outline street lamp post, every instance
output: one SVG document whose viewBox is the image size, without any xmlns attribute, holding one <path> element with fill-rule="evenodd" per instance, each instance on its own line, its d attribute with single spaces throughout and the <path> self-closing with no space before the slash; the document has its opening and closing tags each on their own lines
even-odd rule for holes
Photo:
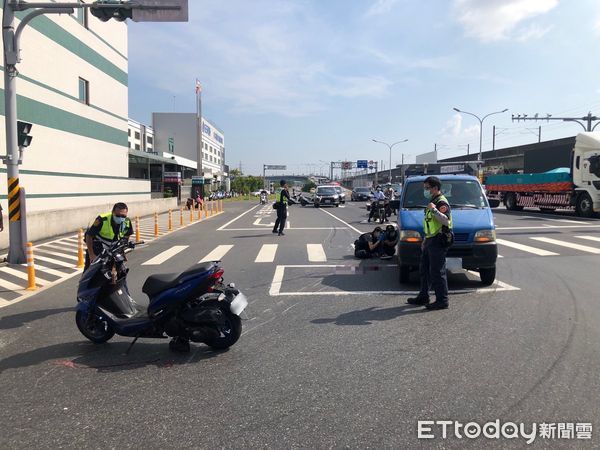
<svg viewBox="0 0 600 450">
<path fill-rule="evenodd" d="M 486 115 L 481 118 L 478 116 L 474 114 L 469 112 L 463 111 L 455 107 L 452 109 L 457 112 L 470 115 L 476 118 L 480 123 L 480 131 L 479 148 L 478 161 L 482 161 L 482 135 L 483 121 L 488 117 L 495 114 L 500 114 L 505 112 L 509 110 L 507 108 L 501 111 L 493 112 Z"/>
<path fill-rule="evenodd" d="M 392 166 L 392 149 L 395 145 L 409 141 L 406 139 L 390 144 L 374 139 L 372 139 L 373 142 L 380 143 L 387 146 L 389 149 L 389 180 L 391 184 L 392 178 L 391 174 Z M 402 159 L 404 156 L 404 154 L 402 154 Z"/>
</svg>

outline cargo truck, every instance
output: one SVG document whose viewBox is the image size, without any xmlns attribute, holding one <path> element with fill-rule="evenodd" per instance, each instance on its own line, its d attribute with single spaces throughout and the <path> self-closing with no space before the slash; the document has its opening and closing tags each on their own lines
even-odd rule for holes
<svg viewBox="0 0 600 450">
<path fill-rule="evenodd" d="M 570 168 L 558 168 L 542 173 L 533 173 L 498 175 L 490 175 L 486 177 L 485 184 L 488 198 L 492 205 L 496 202 L 504 204 L 508 210 L 517 211 L 521 210 L 525 207 L 536 207 L 543 211 L 553 211 L 557 209 L 567 209 L 574 210 L 580 217 L 590 217 L 595 213 L 600 212 L 600 133 L 588 132 L 577 135 L 570 159 Z"/>
</svg>

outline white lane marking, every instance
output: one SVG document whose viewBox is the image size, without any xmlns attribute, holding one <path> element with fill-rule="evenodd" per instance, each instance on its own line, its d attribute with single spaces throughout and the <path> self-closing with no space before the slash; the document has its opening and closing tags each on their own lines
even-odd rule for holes
<svg viewBox="0 0 600 450">
<path fill-rule="evenodd" d="M 291 224 L 290 221 L 287 221 L 287 229 L 289 230 L 291 228 Z"/>
<path fill-rule="evenodd" d="M 327 260 L 325 252 L 323 248 L 322 244 L 306 244 L 308 256 L 308 260 L 312 262 L 326 262 Z"/>
<path fill-rule="evenodd" d="M 284 275 L 285 266 L 277 266 L 274 275 L 269 291 L 269 295 L 276 296 L 280 295 L 281 287 Z"/>
<path fill-rule="evenodd" d="M 176 255 L 190 246 L 187 245 L 181 245 L 177 246 L 174 246 L 143 263 L 140 265 L 159 265 L 163 263 L 172 257 Z"/>
<path fill-rule="evenodd" d="M 579 239 L 583 239 L 598 242 L 600 242 L 600 237 L 596 236 L 574 236 Z"/>
<path fill-rule="evenodd" d="M 600 225 L 546 225 L 547 228 L 559 229 L 578 228 L 600 228 Z M 525 226 L 521 227 L 497 227 L 496 230 L 538 230 L 541 228 L 538 226 Z"/>
<path fill-rule="evenodd" d="M 233 246 L 234 245 L 219 245 L 212 251 L 202 259 L 198 262 L 200 263 L 214 261 L 221 260 L 225 255 Z"/>
<path fill-rule="evenodd" d="M 569 248 L 590 253 L 596 254 L 600 254 L 600 249 L 591 247 L 569 242 L 543 237 L 530 237 L 530 239 L 551 244 Z"/>
<path fill-rule="evenodd" d="M 41 265 L 37 263 L 37 257 L 33 257 L 36 259 L 35 264 L 36 276 L 38 272 L 46 273 L 62 278 L 70 274 L 60 271 Z M 25 267 L 26 267 L 26 264 L 21 265 Z M 74 267 L 69 267 L 72 268 Z"/>
<path fill-rule="evenodd" d="M 77 261 L 78 257 L 73 255 L 47 250 L 40 248 L 39 251 L 41 251 L 45 254 L 51 255 L 59 257 L 66 259 Z M 34 252 L 34 258 L 37 258 L 37 256 Z"/>
<path fill-rule="evenodd" d="M 540 256 L 555 256 L 559 254 L 553 252 L 522 244 L 502 239 L 495 239 L 498 244 L 513 248 Z"/>
<path fill-rule="evenodd" d="M 275 258 L 276 252 L 279 244 L 264 244 L 261 248 L 255 260 L 258 263 L 262 263 L 273 262 Z"/>
<path fill-rule="evenodd" d="M 7 290 L 16 291 L 24 290 L 25 286 L 18 285 L 8 281 L 0 278 L 0 287 L 7 289 Z"/>
<path fill-rule="evenodd" d="M 5 267 L 1 269 L 0 268 L 0 272 L 4 272 L 13 276 L 24 280 L 28 280 L 28 274 L 15 269 L 10 267 Z M 38 271 L 37 269 L 36 272 L 36 283 L 40 285 L 45 285 L 49 283 L 51 282 L 49 281 L 44 279 L 39 276 Z"/>
<path fill-rule="evenodd" d="M 261 223 L 262 218 L 257 218 L 253 223 L 253 225 L 257 226 L 270 227 L 274 226 L 275 224 L 274 222 L 270 222 L 267 224 Z M 269 219 L 269 217 L 266 218 Z"/>
<path fill-rule="evenodd" d="M 331 216 L 339 221 L 345 225 L 349 228 L 355 231 L 359 234 L 362 234 L 362 232 L 356 228 L 346 222 L 338 217 L 327 211 L 321 208 L 317 208 L 321 211 Z"/>
<path fill-rule="evenodd" d="M 49 246 L 49 247 L 58 248 L 62 248 L 63 250 L 66 248 L 70 250 L 71 249 L 75 249 L 79 248 L 77 243 L 56 241 L 56 242 L 37 245 L 36 248 L 41 248 Z"/>
<path fill-rule="evenodd" d="M 43 261 L 59 266 L 68 268 L 73 269 L 75 268 L 73 264 L 71 263 L 66 263 L 62 261 L 47 257 L 39 255 L 34 255 L 34 261 L 39 261 L 37 260 Z"/>
<path fill-rule="evenodd" d="M 504 256 L 499 254 L 498 253 L 497 258 L 503 258 Z"/>
<path fill-rule="evenodd" d="M 556 222 L 561 222 L 573 224 L 590 224 L 590 222 L 581 221 L 577 220 L 569 219 L 560 219 L 548 218 L 544 218 L 544 220 Z"/>
<path fill-rule="evenodd" d="M 293 230 L 342 230 L 349 229 L 346 227 L 296 227 L 294 228 L 286 229 L 286 231 Z M 265 230 L 257 228 L 229 228 L 221 231 L 255 231 L 264 232 Z"/>
<path fill-rule="evenodd" d="M 217 231 L 220 231 L 224 229 L 228 226 L 236 221 L 245 215 L 257 208 L 261 204 L 258 204 L 241 214 L 236 217 L 219 228 L 218 227 Z"/>
<path fill-rule="evenodd" d="M 322 291 L 308 292 L 304 291 L 296 292 L 281 292 L 281 288 L 286 268 L 343 268 L 349 266 L 341 265 L 281 265 L 276 268 L 269 292 L 269 296 L 334 296 L 357 295 L 413 295 L 418 294 L 417 290 L 411 291 L 407 290 L 397 291 Z M 497 280 L 492 286 L 484 288 L 476 288 L 454 289 L 449 290 L 449 294 L 461 294 L 474 293 L 479 294 L 500 292 L 503 291 L 517 291 L 522 289 Z"/>
</svg>

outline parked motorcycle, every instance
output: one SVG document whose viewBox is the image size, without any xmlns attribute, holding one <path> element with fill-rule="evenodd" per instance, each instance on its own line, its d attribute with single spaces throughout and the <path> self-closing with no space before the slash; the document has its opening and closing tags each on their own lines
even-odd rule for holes
<svg viewBox="0 0 600 450">
<path fill-rule="evenodd" d="M 93 343 L 103 343 L 111 339 L 115 334 L 134 338 L 127 353 L 139 338 L 174 338 L 169 345 L 171 351 L 190 351 L 189 341 L 204 343 L 213 349 L 222 350 L 234 345 L 241 335 L 242 327 L 240 315 L 248 303 L 246 297 L 231 283 L 224 286 L 222 277 L 224 272 L 217 261 L 204 264 L 198 264 L 181 273 L 152 275 L 145 281 L 142 290 L 150 299 L 147 309 L 136 303 L 129 294 L 126 284 L 128 269 L 125 263 L 125 250 L 135 248 L 135 244 L 122 239 L 104 247 L 102 252 L 82 275 L 77 294 L 76 324 L 81 333 Z"/>
</svg>

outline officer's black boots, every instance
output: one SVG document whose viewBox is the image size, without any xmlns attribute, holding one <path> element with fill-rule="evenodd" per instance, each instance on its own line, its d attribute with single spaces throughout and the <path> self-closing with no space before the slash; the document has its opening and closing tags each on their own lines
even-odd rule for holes
<svg viewBox="0 0 600 450">
<path fill-rule="evenodd" d="M 425 306 L 429 304 L 429 300 L 430 299 L 417 296 L 417 297 L 408 298 L 407 301 L 408 304 L 418 306 Z"/>
</svg>

